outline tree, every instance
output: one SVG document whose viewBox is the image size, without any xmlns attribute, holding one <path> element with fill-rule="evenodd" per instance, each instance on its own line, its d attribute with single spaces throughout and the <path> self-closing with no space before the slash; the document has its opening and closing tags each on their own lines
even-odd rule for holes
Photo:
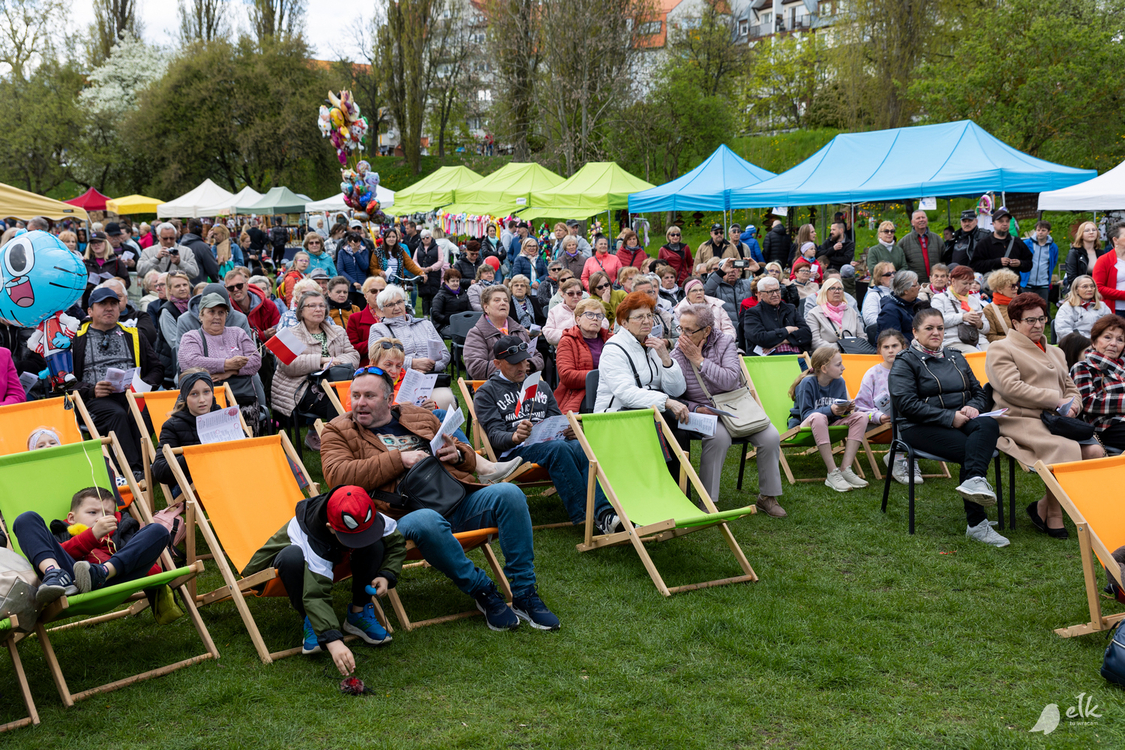
<svg viewBox="0 0 1125 750">
<path fill-rule="evenodd" d="M 137 0 L 93 0 L 93 6 L 95 19 L 90 28 L 90 38 L 88 44 L 88 53 L 91 64 L 98 65 L 108 59 L 114 46 L 128 33 L 140 38 L 144 27 L 137 17 Z"/>
<path fill-rule="evenodd" d="M 54 49 L 54 36 L 64 25 L 67 8 L 62 0 L 8 0 L 0 3 L 0 63 L 9 65 L 11 76 L 17 80 L 24 80 L 30 70 L 45 57 L 50 57 Z"/>
<path fill-rule="evenodd" d="M 483 0 L 483 7 L 488 23 L 488 47 L 495 62 L 492 119 L 498 128 L 500 139 L 511 144 L 513 148 L 513 158 L 517 161 L 529 161 L 531 157 L 531 142 L 537 91 L 537 79 L 543 54 L 547 45 L 541 30 L 540 3 L 535 0 Z"/>
<path fill-rule="evenodd" d="M 356 102 L 369 124 L 368 147 L 373 151 L 377 151 L 380 132 L 384 131 L 389 121 L 379 79 L 375 71 L 375 43 L 378 29 L 382 22 L 381 17 L 376 15 L 364 22 L 355 23 L 351 27 L 352 39 L 349 51 L 336 50 L 337 61 L 330 66 L 332 76 L 342 82 L 342 86 L 351 91 Z M 359 51 L 358 59 L 354 60 L 350 57 L 354 51 Z"/>
<path fill-rule="evenodd" d="M 374 69 L 392 115 L 399 129 L 401 144 L 408 164 L 415 174 L 421 172 L 421 134 L 428 99 L 427 78 L 428 45 L 432 38 L 435 15 L 440 0 L 388 0 L 385 7 L 385 21 L 377 30 Z"/>
<path fill-rule="evenodd" d="M 1074 0 L 1063 5 L 1042 0 L 1009 0 L 997 9 L 983 9 L 969 18 L 948 57 L 924 66 L 909 93 L 918 98 L 928 119 L 938 122 L 969 118 L 1012 146 L 1033 155 L 1077 165 L 1107 169 L 1125 159 L 1124 130 L 1115 115 L 1125 98 L 1119 85 L 1119 47 L 1125 28 L 1119 3 L 1108 4 L 1099 0 Z M 996 29 L 1005 29 L 1005 35 L 996 37 Z"/>
<path fill-rule="evenodd" d="M 229 8 L 227 0 L 186 0 L 179 0 L 178 12 L 181 42 L 186 45 L 196 41 L 208 42 L 225 37 L 229 32 L 228 12 Z"/>
<path fill-rule="evenodd" d="M 706 95 L 731 94 L 734 80 L 744 65 L 748 47 L 737 42 L 736 22 L 726 3 L 721 0 L 701 0 L 699 16 L 690 18 L 688 23 L 669 24 L 667 43 L 671 55 L 682 58 L 688 63 L 687 68 L 693 72 Z"/>
<path fill-rule="evenodd" d="M 306 7 L 306 0 L 248 0 L 250 25 L 252 32 L 260 45 L 268 39 L 275 39 L 298 36 L 303 32 Z"/>
<path fill-rule="evenodd" d="M 806 126 L 806 116 L 815 98 L 823 89 L 827 76 L 823 46 L 817 34 L 774 36 L 761 41 L 753 48 L 746 74 L 743 80 L 742 102 L 744 110 L 754 119 L 759 129 L 800 128 Z"/>
<path fill-rule="evenodd" d="M 5 135 L 0 141 L 0 181 L 40 194 L 55 188 L 67 179 L 68 160 L 74 146 L 80 139 L 83 116 L 77 105 L 77 96 L 85 81 L 75 63 L 46 58 L 24 78 L 0 79 L 0 96 L 6 105 L 0 109 L 0 131 Z"/>
<path fill-rule="evenodd" d="M 470 67 L 471 61 L 473 27 L 465 0 L 446 0 L 434 23 L 434 35 L 427 47 L 427 89 L 433 102 L 431 121 L 438 134 L 437 156 L 444 157 L 447 130 L 456 107 L 463 100 L 466 90 L 475 91 L 477 87 L 469 85 L 472 77 Z"/>
</svg>

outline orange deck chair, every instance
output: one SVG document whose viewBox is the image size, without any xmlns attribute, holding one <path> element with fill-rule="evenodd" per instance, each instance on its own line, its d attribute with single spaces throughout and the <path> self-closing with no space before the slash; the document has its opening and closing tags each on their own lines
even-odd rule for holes
<svg viewBox="0 0 1125 750">
<path fill-rule="evenodd" d="M 80 412 L 78 406 L 82 399 L 76 394 L 66 397 L 60 397 L 0 406 L 0 456 L 28 451 L 27 441 L 32 431 L 40 427 L 47 427 L 55 431 L 64 445 L 74 444 L 84 440 L 76 420 L 87 414 L 84 403 Z M 99 437 L 91 419 L 85 424 L 92 437 Z"/>
</svg>

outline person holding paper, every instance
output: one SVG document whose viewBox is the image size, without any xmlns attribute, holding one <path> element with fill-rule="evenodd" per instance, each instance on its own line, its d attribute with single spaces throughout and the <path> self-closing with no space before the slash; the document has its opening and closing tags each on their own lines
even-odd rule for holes
<svg viewBox="0 0 1125 750">
<path fill-rule="evenodd" d="M 737 349 L 734 339 L 716 329 L 712 309 L 706 305 L 690 305 L 682 311 L 680 319 L 681 334 L 671 355 L 685 375 L 686 389 L 682 400 L 691 412 L 715 416 L 713 395 L 734 391 L 743 387 Z M 757 450 L 756 456 L 759 480 L 759 494 L 756 504 L 759 511 L 776 518 L 786 517 L 786 512 L 777 502 L 782 493 L 780 469 L 780 434 L 770 425 L 748 438 Z M 713 435 L 703 437 L 700 478 L 712 501 L 718 504 L 722 469 L 733 440 L 719 419 Z M 686 439 L 681 445 L 686 451 L 690 447 Z"/>
<path fill-rule="evenodd" d="M 169 416 L 162 426 L 156 451 L 156 457 L 151 466 L 151 474 L 154 480 L 173 489 L 173 495 L 178 496 L 180 492 L 174 475 L 162 451 L 164 445 L 176 448 L 201 444 L 195 420 L 201 416 L 220 409 L 213 395 L 215 384 L 210 375 L 205 369 L 196 367 L 181 372 L 179 383 L 179 395 Z M 181 455 L 177 459 L 186 478 L 191 482 L 191 475 L 186 461 Z"/>
<path fill-rule="evenodd" d="M 456 401 L 449 386 L 450 378 L 445 372 L 450 360 L 450 353 L 430 319 L 414 317 L 407 311 L 405 294 L 402 288 L 396 285 L 388 285 L 377 297 L 380 319 L 369 331 L 369 355 L 372 340 L 383 338 L 392 338 L 401 341 L 405 350 L 405 367 L 427 374 L 435 373 L 439 375 L 438 384 L 432 396 L 440 408 L 447 408 Z"/>
<path fill-rule="evenodd" d="M 598 368 L 605 344 L 611 336 L 601 303 L 593 298 L 579 301 L 573 315 L 578 322 L 563 333 L 556 350 L 556 363 L 559 380 L 558 388 L 555 395 L 562 413 L 579 412 L 586 397 L 586 378 L 589 373 Z M 580 282 L 574 280 L 575 287 L 581 293 Z"/>
<path fill-rule="evenodd" d="M 524 386 L 530 372 L 530 346 L 516 336 L 501 336 L 493 346 L 495 373 L 476 390 L 473 401 L 480 427 L 485 430 L 493 449 L 505 456 L 516 456 L 538 464 L 546 469 L 564 504 L 571 522 L 576 525 L 585 523 L 589 461 L 568 425 L 563 433 L 563 438 L 524 446 L 536 425 L 550 418 L 561 416 L 561 411 L 549 386 L 541 380 L 529 387 Z M 599 486 L 595 492 L 595 522 L 601 533 L 608 534 L 621 530 L 620 522 Z"/>
<path fill-rule="evenodd" d="M 985 507 L 996 504 L 996 495 L 985 477 L 1000 435 L 996 418 L 979 415 L 991 408 L 989 396 L 976 378 L 968 362 L 959 351 L 943 348 L 944 322 L 942 311 L 926 307 L 915 315 L 912 324 L 912 340 L 906 349 L 896 355 L 887 382 L 895 426 L 901 438 L 911 444 L 960 465 L 958 494 L 962 497 L 967 521 L 966 537 L 999 548 L 1010 543 L 989 524 Z"/>
<path fill-rule="evenodd" d="M 759 280 L 757 289 L 760 303 L 744 313 L 741 320 L 746 346 L 759 355 L 793 355 L 807 351 L 811 342 L 811 332 L 804 318 L 799 315 L 795 306 L 783 300 L 779 281 L 770 275 Z"/>
<path fill-rule="evenodd" d="M 441 423 L 430 411 L 409 405 L 392 406 L 393 383 L 389 377 L 370 368 L 354 377 L 350 392 L 352 410 L 328 423 L 324 430 L 322 460 L 325 479 L 331 485 L 358 485 L 374 495 L 377 511 L 397 519 L 400 533 L 418 547 L 426 561 L 450 578 L 460 590 L 474 598 L 491 631 L 516 629 L 522 619 L 538 630 L 558 630 L 560 620 L 547 608 L 538 594 L 531 521 L 524 492 L 511 483 L 480 486 L 471 481 L 479 458 L 470 446 L 447 436 L 436 455 L 431 452 L 430 442 L 438 433 Z M 467 495 L 446 517 L 427 507 L 406 514 L 378 498 L 385 492 L 393 492 L 410 467 L 433 455 L 453 477 L 466 485 Z M 515 597 L 510 609 L 486 572 L 469 560 L 453 533 L 494 526 L 499 529 L 499 539 L 505 561 L 505 572 Z"/>
<path fill-rule="evenodd" d="M 1048 464 L 1102 458 L 1105 452 L 1094 436 L 1081 443 L 1053 434 L 1041 419 L 1042 411 L 1055 411 L 1069 404 L 1063 416 L 1077 417 L 1081 411 L 1082 401 L 1080 392 L 1068 373 L 1063 352 L 1056 347 L 1048 345 L 1044 331 L 1048 318 L 1048 305 L 1037 293 L 1025 292 L 1015 297 L 1007 306 L 1012 327 L 1004 339 L 991 344 L 987 350 L 986 371 L 993 391 L 996 408 L 1008 408 L 1007 414 L 997 417 L 1000 435 L 997 445 L 1003 451 L 1026 465 L 1033 465 L 1040 460 Z M 1065 539 L 1069 536 L 1063 523 L 1062 508 L 1049 489 L 1041 499 L 1028 505 L 1026 511 L 1036 528 L 1055 538 Z"/>
<path fill-rule="evenodd" d="M 90 320 L 80 326 L 73 344 L 73 372 L 78 382 L 77 390 L 82 397 L 99 432 L 104 435 L 115 432 L 135 477 L 144 478 L 139 431 L 130 414 L 125 394 L 114 390 L 107 378 L 107 371 L 112 368 L 127 371 L 138 367 L 141 380 L 156 389 L 162 384 L 164 369 L 143 331 L 119 324 L 121 306 L 116 292 L 108 287 L 91 291 L 88 312 Z"/>
</svg>

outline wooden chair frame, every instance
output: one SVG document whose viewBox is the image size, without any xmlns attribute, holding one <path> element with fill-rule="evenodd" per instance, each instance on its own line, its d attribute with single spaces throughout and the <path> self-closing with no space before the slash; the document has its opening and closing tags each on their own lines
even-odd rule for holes
<svg viewBox="0 0 1125 750">
<path fill-rule="evenodd" d="M 1077 528 L 1085 589 L 1090 618 L 1087 623 L 1056 629 L 1055 633 L 1061 637 L 1067 638 L 1110 630 L 1125 618 L 1125 612 L 1104 615 L 1101 608 L 1100 593 L 1097 580 L 1097 572 L 1099 568 L 1106 570 L 1111 579 L 1125 590 L 1125 583 L 1122 579 L 1119 566 L 1113 565 L 1103 566 L 1095 556 L 1107 561 L 1113 561 L 1112 553 L 1091 528 L 1084 516 L 1058 482 L 1050 466 L 1039 460 L 1034 466 L 1034 470 L 1066 511 Z"/>
<path fill-rule="evenodd" d="M 8 618 L 12 629 L 4 639 L 5 644 L 10 655 L 22 698 L 28 713 L 27 717 L 9 722 L 0 726 L 0 733 L 32 725 L 38 725 L 40 721 L 27 678 L 16 645 L 16 630 L 19 626 L 18 616 L 13 615 Z"/>
<path fill-rule="evenodd" d="M 439 624 L 482 614 L 477 608 L 451 615 L 446 615 L 413 622 L 408 615 L 396 587 L 388 590 L 387 597 L 393 611 L 401 626 L 407 631 L 430 625 Z M 466 553 L 479 547 L 500 586 L 503 593 L 509 603 L 513 600 L 512 592 L 508 581 L 491 546 L 491 539 L 500 532 L 497 528 L 492 528 L 478 531 L 489 531 L 489 535 L 482 541 L 467 545 L 463 543 L 463 548 Z M 422 559 L 404 564 L 403 570 L 430 567 L 429 563 Z M 408 559 L 421 555 L 413 541 L 407 540 Z M 313 423 L 319 437 L 323 435 L 324 422 L 318 419 Z M 463 535 L 454 534 L 457 539 L 479 535 L 471 532 Z"/>
<path fill-rule="evenodd" d="M 581 427 L 581 421 L 586 416 L 568 412 L 568 420 L 589 461 L 586 518 L 583 542 L 575 546 L 581 553 L 605 547 L 632 544 L 655 586 L 663 596 L 733 583 L 756 582 L 758 578 L 724 519 L 708 525 L 677 528 L 675 518 L 638 527 L 633 523 L 598 460 Z M 738 576 L 673 587 L 667 586 L 644 546 L 644 542 L 661 542 L 717 525 L 744 574 Z M 697 474 L 660 412 L 651 409 L 670 449 L 680 462 L 679 487 L 686 493 L 688 483 L 694 486 L 708 513 L 718 512 Z M 598 482 L 624 527 L 624 531 L 611 534 L 594 534 L 594 515 L 595 487 Z M 748 514 L 756 513 L 755 506 L 748 506 Z"/>
<path fill-rule="evenodd" d="M 35 624 L 35 632 L 39 639 L 49 671 L 65 706 L 70 708 L 76 702 L 99 694 L 113 691 L 125 686 L 168 674 L 179 669 L 210 659 L 218 659 L 220 655 L 192 599 L 188 586 L 205 569 L 201 560 L 185 566 L 193 571 L 168 583 L 169 587 L 179 590 L 190 620 L 207 650 L 202 654 L 77 693 L 71 693 L 54 652 L 49 633 L 76 627 L 95 624 L 139 613 L 149 606 L 143 594 L 135 594 L 128 607 L 49 629 L 45 625 L 65 617 L 69 599 L 64 596 L 44 608 Z M 99 438 L 104 451 L 108 449 L 118 467 L 129 465 L 114 432 L 111 432 L 108 438 Z M 153 522 L 145 503 L 134 502 L 129 509 L 134 508 L 140 522 L 145 526 Z M 126 479 L 135 498 L 143 496 L 130 471 L 118 471 Z M 176 568 L 168 551 L 164 550 L 159 559 L 163 566 L 170 571 Z M 17 633 L 13 639 L 17 642 L 26 636 Z"/>
</svg>

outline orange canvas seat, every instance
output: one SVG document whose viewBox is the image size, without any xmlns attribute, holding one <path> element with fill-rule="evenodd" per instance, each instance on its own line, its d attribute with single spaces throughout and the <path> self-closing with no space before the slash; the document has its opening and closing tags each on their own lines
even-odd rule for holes
<svg viewBox="0 0 1125 750">
<path fill-rule="evenodd" d="M 969 364 L 972 371 L 981 385 L 983 386 L 989 383 L 985 365 L 987 351 L 980 351 L 978 352 L 968 352 L 963 355 Z"/>
<path fill-rule="evenodd" d="M 44 426 L 55 431 L 58 435 L 62 444 L 66 445 L 82 442 L 83 438 L 77 422 L 79 414 L 72 398 L 70 404 L 67 397 L 58 397 L 3 406 L 0 406 L 0 455 L 8 455 L 28 451 L 27 442 L 33 430 Z"/>
</svg>

